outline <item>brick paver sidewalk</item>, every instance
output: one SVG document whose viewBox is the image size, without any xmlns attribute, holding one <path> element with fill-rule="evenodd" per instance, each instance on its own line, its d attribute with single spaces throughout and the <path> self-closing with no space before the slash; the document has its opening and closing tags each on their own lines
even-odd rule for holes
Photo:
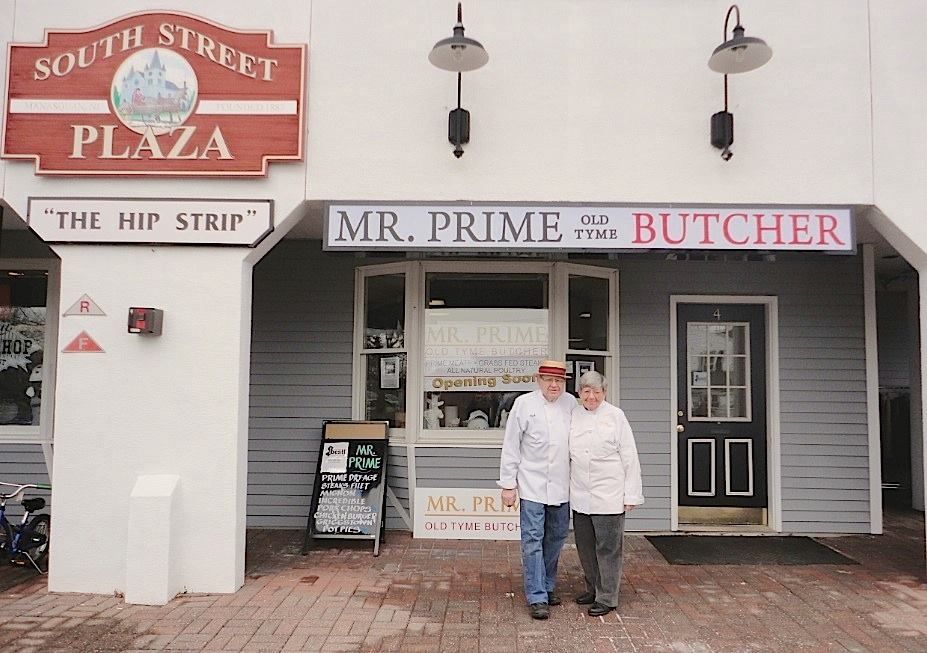
<svg viewBox="0 0 927 653">
<path fill-rule="evenodd" d="M 641 535 L 629 535 L 619 611 L 594 619 L 570 601 L 553 609 L 549 622 L 530 620 L 521 592 L 518 543 L 413 540 L 405 533 L 390 533 L 377 558 L 372 557 L 370 544 L 331 544 L 304 557 L 298 554 L 301 533 L 257 531 L 249 534 L 249 564 L 245 586 L 234 595 L 184 595 L 161 607 L 128 606 L 118 597 L 48 593 L 43 580 L 37 578 L 0 593 L 0 650 L 21 653 L 113 651 L 365 651 L 440 652 L 667 651 L 677 653 L 778 651 L 851 652 L 927 651 L 927 597 L 923 515 L 909 513 L 894 516 L 887 535 L 831 538 L 822 541 L 858 561 L 859 565 L 766 566 L 671 566 Z M 566 598 L 580 591 L 582 583 L 575 548 L 568 544 L 561 565 L 561 589 Z"/>
</svg>

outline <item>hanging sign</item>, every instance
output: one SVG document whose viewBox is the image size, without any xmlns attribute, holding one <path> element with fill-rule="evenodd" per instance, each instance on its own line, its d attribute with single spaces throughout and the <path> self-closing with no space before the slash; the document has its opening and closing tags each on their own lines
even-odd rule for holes
<svg viewBox="0 0 927 653">
<path fill-rule="evenodd" d="M 105 312 L 86 294 L 84 294 L 62 314 L 65 316 L 84 315 L 89 316 L 106 316 Z"/>
<path fill-rule="evenodd" d="M 739 250 L 774 250 L 855 252 L 855 243 L 851 211 L 845 208 L 715 206 L 711 207 L 581 205 L 463 203 L 459 204 L 333 204 L 328 204 L 325 222 L 325 248 L 332 250 L 478 250 L 501 251 L 524 250 L 619 250 L 632 249 Z"/>
<path fill-rule="evenodd" d="M 326 421 L 324 425 L 303 552 L 307 552 L 316 538 L 374 539 L 374 555 L 378 555 L 384 522 L 388 434 L 389 422 L 373 421 Z"/>
<path fill-rule="evenodd" d="M 272 200 L 201 199 L 179 200 L 123 198 L 110 199 L 94 198 L 37 198 L 29 198 L 27 225 L 47 243 L 140 243 L 255 246 L 273 230 Z"/>
<path fill-rule="evenodd" d="M 306 46 L 274 44 L 268 31 L 236 31 L 195 16 L 171 12 L 145 12 L 124 17 L 94 29 L 47 31 L 44 43 L 12 44 L 9 50 L 6 108 L 2 146 L 2 157 L 34 159 L 39 174 L 162 175 L 264 175 L 270 160 L 297 160 L 303 157 L 303 125 Z"/>
</svg>

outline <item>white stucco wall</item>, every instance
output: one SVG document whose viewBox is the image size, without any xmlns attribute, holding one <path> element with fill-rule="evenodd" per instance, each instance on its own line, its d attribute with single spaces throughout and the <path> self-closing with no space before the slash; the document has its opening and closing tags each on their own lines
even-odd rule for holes
<svg viewBox="0 0 927 653">
<path fill-rule="evenodd" d="M 767 39 L 775 54 L 764 68 L 730 78 L 730 106 L 735 118 L 734 158 L 726 164 L 709 142 L 709 117 L 723 107 L 723 78 L 706 67 L 713 48 L 720 43 L 728 2 L 553 0 L 469 0 L 462 5 L 466 35 L 481 41 L 491 57 L 486 67 L 463 75 L 463 106 L 471 111 L 472 137 L 461 160 L 453 158 L 447 138 L 447 112 L 456 104 L 456 75 L 431 66 L 426 57 L 435 41 L 451 35 L 457 2 L 425 0 L 315 0 L 313 11 L 309 165 L 311 198 L 605 201 L 869 203 L 872 189 L 867 3 L 863 0 L 740 2 L 745 33 Z"/>
<path fill-rule="evenodd" d="M 924 208 L 927 203 L 927 187 L 921 182 L 927 174 L 927 157 L 923 154 L 927 139 L 927 123 L 924 119 L 924 107 L 927 100 L 927 46 L 918 27 L 927 22 L 927 4 L 914 0 L 870 0 L 872 29 L 871 33 L 873 93 L 873 147 L 874 203 L 879 209 L 878 217 L 886 224 L 879 226 L 892 243 L 918 271 L 920 290 L 920 343 L 927 342 L 927 319 L 924 309 L 927 304 L 927 227 L 923 218 Z M 927 403 L 921 394 L 920 401 L 913 400 L 913 405 L 920 408 L 920 415 L 912 418 L 912 486 L 914 507 L 924 510 L 924 479 L 927 475 L 927 452 L 923 439 L 923 424 L 927 423 Z M 911 386 L 922 391 L 927 387 L 927 351 L 920 347 L 920 381 Z"/>
<path fill-rule="evenodd" d="M 251 266 L 259 255 L 246 248 L 115 246 L 63 246 L 53 248 L 62 259 L 62 311 L 86 293 L 106 311 L 106 317 L 62 317 L 59 350 L 84 328 L 106 351 L 101 354 L 59 354 L 56 400 L 53 491 L 55 530 L 49 584 L 52 591 L 125 592 L 130 495 L 139 475 L 179 475 L 171 527 L 176 536 L 172 575 L 176 590 L 231 592 L 243 583 L 247 445 L 248 378 L 250 351 Z M 35 176 L 32 162 L 3 162 L 6 173 L 0 196 L 23 216 L 30 196 L 65 197 L 240 198 L 273 199 L 280 233 L 302 214 L 307 172 L 303 162 L 271 163 L 267 178 L 78 178 Z M 45 28 L 87 29 L 142 10 L 177 10 L 196 14 L 234 29 L 272 29 L 275 43 L 308 43 L 311 3 L 299 0 L 268 3 L 259 10 L 239 2 L 118 2 L 106 0 L 84 3 L 2 2 L 16 42 L 42 42 Z M 146 339 L 126 332 L 127 310 L 131 305 L 164 308 L 164 335 Z M 88 528 L 88 520 L 107 525 L 101 529 Z"/>
</svg>

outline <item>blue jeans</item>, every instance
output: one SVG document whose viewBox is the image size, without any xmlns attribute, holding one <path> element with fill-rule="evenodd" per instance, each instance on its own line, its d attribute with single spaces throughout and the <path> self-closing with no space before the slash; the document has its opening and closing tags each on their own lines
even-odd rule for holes
<svg viewBox="0 0 927 653">
<path fill-rule="evenodd" d="M 548 602 L 548 593 L 554 590 L 560 552 L 568 533 L 570 512 L 569 503 L 558 505 L 547 505 L 522 499 L 520 503 L 520 524 L 524 587 L 528 604 Z"/>
</svg>

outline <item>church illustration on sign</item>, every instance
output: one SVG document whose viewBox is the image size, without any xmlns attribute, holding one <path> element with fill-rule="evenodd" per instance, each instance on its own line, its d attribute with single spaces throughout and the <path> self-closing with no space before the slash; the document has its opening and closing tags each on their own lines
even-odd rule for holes
<svg viewBox="0 0 927 653">
<path fill-rule="evenodd" d="M 158 135 L 182 124 L 192 111 L 197 90 L 196 77 L 191 67 L 182 57 L 153 48 L 136 53 L 120 66 L 113 83 L 113 104 L 121 121 L 132 130 L 142 134 L 149 127 Z M 161 52 L 178 60 L 169 66 L 162 59 Z"/>
</svg>

